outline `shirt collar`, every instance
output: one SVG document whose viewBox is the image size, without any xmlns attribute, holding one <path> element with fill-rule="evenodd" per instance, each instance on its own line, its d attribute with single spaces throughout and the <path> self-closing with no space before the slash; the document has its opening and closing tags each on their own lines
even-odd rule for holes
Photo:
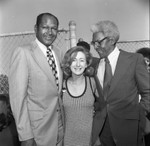
<svg viewBox="0 0 150 146">
<path fill-rule="evenodd" d="M 118 56 L 120 52 L 117 46 L 115 48 L 108 56 L 109 61 L 114 60 L 112 59 L 116 58 L 116 56 Z"/>
<path fill-rule="evenodd" d="M 40 49 L 46 57 L 47 55 L 47 47 L 43 44 L 36 38 L 36 40 L 35 40 Z M 50 46 L 48 47 L 52 50 L 52 46 Z M 52 51 L 52 52 L 53 52 L 54 51 Z"/>
<path fill-rule="evenodd" d="M 35 40 L 41 51 L 42 51 L 45 56 L 47 56 L 47 47 L 43 44 L 36 38 L 36 40 Z M 52 51 L 53 53 L 52 46 L 49 46 L 49 47 Z"/>
<path fill-rule="evenodd" d="M 47 47 L 43 44 L 36 38 L 36 40 L 35 40 L 38 45 L 41 49 L 43 49 L 47 50 Z M 52 49 L 52 47 L 50 45 L 48 48 Z"/>
</svg>

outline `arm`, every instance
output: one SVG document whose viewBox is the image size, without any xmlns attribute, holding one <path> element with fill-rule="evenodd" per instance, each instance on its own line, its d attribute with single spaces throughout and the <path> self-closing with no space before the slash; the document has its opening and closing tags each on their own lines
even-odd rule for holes
<svg viewBox="0 0 150 146">
<path fill-rule="evenodd" d="M 105 103 L 104 98 L 102 94 L 102 92 L 100 88 L 101 88 L 100 85 L 100 84 L 96 75 L 95 76 L 94 78 L 90 77 L 89 80 L 90 78 L 90 83 L 93 94 L 94 98 L 95 96 L 94 109 L 95 111 L 99 111 L 103 109 L 104 108 L 106 104 Z"/>
<path fill-rule="evenodd" d="M 20 141 L 28 140 L 29 139 L 33 138 L 33 135 L 32 130 L 30 124 L 30 119 L 28 113 L 27 103 L 28 95 L 27 91 L 28 81 L 28 67 L 26 55 L 23 49 L 24 48 L 17 48 L 13 54 L 11 60 L 10 64 L 9 77 L 9 86 L 10 102 L 12 110 L 15 120 Z"/>
</svg>

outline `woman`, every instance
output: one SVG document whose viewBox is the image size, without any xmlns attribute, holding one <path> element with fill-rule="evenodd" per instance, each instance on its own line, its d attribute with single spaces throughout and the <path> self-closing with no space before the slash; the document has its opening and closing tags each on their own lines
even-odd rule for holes
<svg viewBox="0 0 150 146">
<path fill-rule="evenodd" d="M 93 92 L 96 93 L 96 87 L 94 83 L 94 80 L 89 78 L 84 75 L 84 73 L 87 67 L 91 64 L 92 58 L 91 54 L 81 46 L 77 46 L 68 50 L 65 55 L 62 64 L 62 69 L 66 77 L 64 81 L 63 88 L 63 97 L 62 95 L 65 114 L 65 121 L 66 123 L 65 128 L 64 145 L 67 146 L 90 146 L 93 117 L 94 105 L 95 98 L 94 97 Z"/>
</svg>

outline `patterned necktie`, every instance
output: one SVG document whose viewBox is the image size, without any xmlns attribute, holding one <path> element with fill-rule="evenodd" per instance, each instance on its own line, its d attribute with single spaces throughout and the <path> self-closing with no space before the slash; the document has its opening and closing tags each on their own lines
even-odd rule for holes
<svg viewBox="0 0 150 146">
<path fill-rule="evenodd" d="M 57 87 L 58 89 L 59 85 L 58 74 L 56 68 L 56 66 L 53 54 L 52 53 L 51 49 L 47 48 L 47 56 L 48 62 L 52 70 L 53 74 L 54 75 Z"/>
<path fill-rule="evenodd" d="M 52 53 L 51 49 L 48 48 L 47 50 L 47 54 L 48 62 L 51 68 L 56 81 L 57 89 L 59 87 L 58 72 L 57 74 L 56 66 L 53 54 Z M 59 145 L 61 142 L 63 138 L 63 128 L 62 119 L 60 107 L 59 102 L 58 103 L 58 110 L 57 108 L 58 116 L 58 132 L 57 141 L 57 145 L 59 146 Z"/>
<path fill-rule="evenodd" d="M 110 63 L 108 58 L 106 56 L 105 61 L 105 71 L 104 76 L 103 89 L 104 98 L 106 99 L 108 93 L 108 89 L 109 90 L 112 77 L 112 71 Z"/>
</svg>

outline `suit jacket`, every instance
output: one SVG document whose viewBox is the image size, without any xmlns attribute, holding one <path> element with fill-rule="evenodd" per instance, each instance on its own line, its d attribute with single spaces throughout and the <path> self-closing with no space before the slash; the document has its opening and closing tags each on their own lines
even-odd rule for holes
<svg viewBox="0 0 150 146">
<path fill-rule="evenodd" d="M 147 111 L 149 112 L 150 110 L 150 92 L 149 75 L 146 69 L 142 55 L 134 53 L 130 53 L 120 50 L 120 54 L 117 63 L 114 75 L 111 82 L 110 89 L 109 89 L 107 98 L 104 100 L 102 89 L 99 82 L 99 88 L 98 86 L 100 100 L 99 104 L 102 108 L 96 112 L 93 123 L 93 128 L 92 139 L 93 143 L 94 143 L 100 133 L 101 133 L 104 122 L 106 118 L 106 115 L 108 115 L 110 126 L 114 140 L 120 145 L 125 145 L 121 142 L 127 141 L 126 146 L 131 144 L 136 145 L 137 143 L 137 136 L 139 129 L 139 123 L 141 111 L 141 107 Z M 139 103 L 139 92 L 141 95 L 141 100 L 139 105 Z M 103 107 L 101 104 L 101 100 L 103 105 Z M 99 81 L 97 78 L 97 82 Z M 97 63 L 99 63 L 98 60 Z"/>
<path fill-rule="evenodd" d="M 62 73 L 59 65 L 59 70 L 60 74 L 59 79 L 59 91 L 57 89 L 54 76 L 46 58 L 36 43 L 37 42 L 33 42 L 26 46 L 17 48 L 14 52 L 10 63 L 9 82 L 9 90 L 11 107 L 14 115 L 19 135 L 19 139 L 22 141 L 27 140 L 31 138 L 34 138 L 38 146 L 43 146 L 56 145 L 58 128 L 58 110 L 59 102 L 61 105 L 60 93 L 62 86 Z M 58 49 L 54 48 L 55 53 L 58 54 Z M 57 57 L 57 63 L 59 60 Z"/>
</svg>

